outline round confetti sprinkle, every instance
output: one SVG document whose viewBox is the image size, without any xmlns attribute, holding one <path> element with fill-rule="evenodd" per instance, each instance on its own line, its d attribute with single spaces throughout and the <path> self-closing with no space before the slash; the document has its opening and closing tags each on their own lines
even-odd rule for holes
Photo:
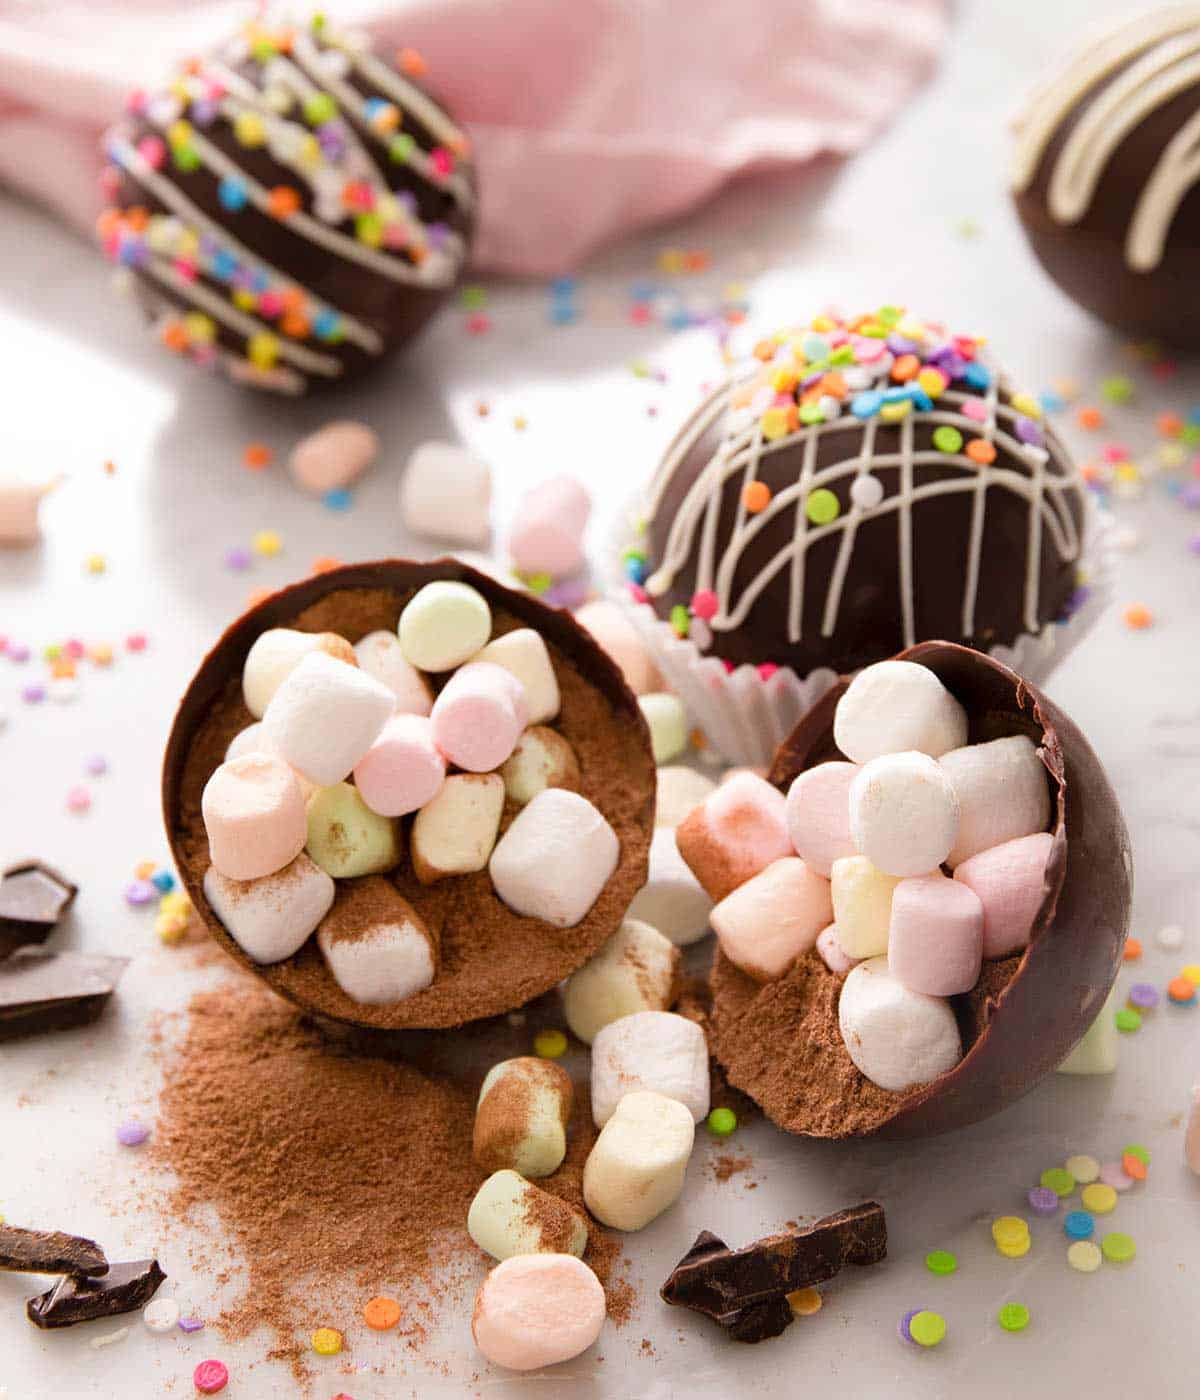
<svg viewBox="0 0 1200 1400">
<path fill-rule="evenodd" d="M 1056 1192 L 1059 1197 L 1067 1197 L 1074 1191 L 1076 1183 L 1072 1174 L 1064 1168 L 1049 1168 L 1042 1172 L 1040 1179 L 1040 1185 Z"/>
<path fill-rule="evenodd" d="M 1097 1181 L 1085 1186 L 1081 1194 L 1081 1201 L 1086 1210 L 1094 1216 L 1108 1214 L 1115 1208 L 1117 1201 L 1117 1191 L 1109 1184 Z"/>
<path fill-rule="evenodd" d="M 947 1328 L 945 1319 L 938 1313 L 926 1309 L 916 1313 L 909 1323 L 908 1329 L 913 1341 L 924 1347 L 932 1347 L 938 1345 L 945 1337 Z"/>
<path fill-rule="evenodd" d="M 1168 997 L 1174 1004 L 1187 1004 L 1195 1000 L 1196 988 L 1197 983 L 1187 976 L 1178 976 L 1170 981 L 1167 988 Z"/>
<path fill-rule="evenodd" d="M 78 785 L 68 790 L 66 804 L 69 811 L 80 814 L 89 810 L 92 803 L 91 795 L 87 789 Z"/>
<path fill-rule="evenodd" d="M 1153 985 L 1146 983 L 1135 983 L 1129 989 L 1127 999 L 1131 1007 L 1140 1010 L 1151 1010 L 1157 1007 L 1160 999 L 1158 990 Z"/>
<path fill-rule="evenodd" d="M 144 1143 L 150 1136 L 149 1129 L 144 1125 L 136 1120 L 129 1120 L 118 1127 L 116 1136 L 119 1143 L 124 1146 L 131 1147 L 138 1146 Z"/>
<path fill-rule="evenodd" d="M 1160 948 L 1167 951 L 1175 951 L 1182 947 L 1184 939 L 1184 932 L 1181 926 L 1175 925 L 1167 925 L 1158 930 L 1155 936 L 1155 941 Z"/>
<path fill-rule="evenodd" d="M 1091 1273 L 1100 1268 L 1102 1261 L 1101 1248 L 1091 1241 L 1076 1241 L 1069 1246 L 1067 1252 L 1067 1260 L 1069 1265 L 1080 1272 Z"/>
<path fill-rule="evenodd" d="M 1026 1221 L 1017 1216 L 1002 1216 L 993 1221 L 991 1228 L 992 1237 L 997 1246 L 1002 1249 L 1015 1247 L 1029 1241 L 1029 1229 Z"/>
<path fill-rule="evenodd" d="M 1123 608 L 1122 617 L 1127 627 L 1133 630 L 1144 630 L 1152 626 L 1154 621 L 1154 616 L 1150 609 L 1143 604 L 1135 603 Z"/>
<path fill-rule="evenodd" d="M 1124 1170 L 1120 1162 L 1104 1164 L 1101 1169 L 1100 1176 L 1101 1183 L 1110 1186 L 1117 1192 L 1123 1192 L 1132 1188 L 1134 1181 Z"/>
<path fill-rule="evenodd" d="M 172 892 L 175 888 L 175 877 L 171 872 L 165 869 L 159 869 L 152 875 L 151 880 L 156 889 L 164 895 Z"/>
<path fill-rule="evenodd" d="M 820 488 L 810 493 L 805 503 L 805 512 L 810 522 L 816 525 L 828 524 L 837 519 L 841 511 L 841 506 L 835 494 L 826 488 Z"/>
<path fill-rule="evenodd" d="M 1138 1156 L 1128 1150 L 1123 1154 L 1121 1163 L 1123 1171 L 1133 1180 L 1138 1181 L 1145 1180 L 1148 1174 L 1147 1166 Z"/>
<path fill-rule="evenodd" d="M 125 643 L 126 649 L 132 653 L 139 653 L 146 650 L 148 643 L 148 639 L 144 633 L 133 633 L 126 637 Z"/>
<path fill-rule="evenodd" d="M 1038 1186 L 1029 1190 L 1027 1198 L 1031 1209 L 1040 1216 L 1050 1216 L 1055 1214 L 1059 1207 L 1059 1198 L 1057 1193 L 1048 1187 Z"/>
<path fill-rule="evenodd" d="M 282 551 L 282 539 L 277 532 L 269 530 L 257 531 L 252 538 L 251 545 L 255 553 L 265 557 L 275 556 Z"/>
<path fill-rule="evenodd" d="M 1007 1258 L 1021 1258 L 1031 1250 L 1031 1239 L 1027 1234 L 1022 1241 L 1012 1244 L 997 1244 L 998 1251 Z"/>
<path fill-rule="evenodd" d="M 270 465 L 273 459 L 273 451 L 268 445 L 258 442 L 247 444 L 243 451 L 243 465 L 250 470 L 260 470 Z"/>
<path fill-rule="evenodd" d="M 99 554 L 93 554 L 86 556 L 84 563 L 85 571 L 93 575 L 100 575 L 104 574 L 107 568 L 107 562 L 104 556 Z"/>
<path fill-rule="evenodd" d="M 957 454 L 961 449 L 963 442 L 962 433 L 955 427 L 945 424 L 935 429 L 932 436 L 932 441 L 935 448 L 944 453 L 951 454 Z"/>
<path fill-rule="evenodd" d="M 149 1331 L 162 1334 L 173 1330 L 180 1321 L 180 1308 L 178 1302 L 171 1298 L 155 1298 L 146 1305 L 142 1313 L 143 1322 Z"/>
<path fill-rule="evenodd" d="M 1115 1015 L 1115 1022 L 1117 1030 L 1124 1033 L 1133 1033 L 1140 1029 L 1141 1023 L 1141 1014 L 1135 1010 L 1127 1007 L 1118 1010 Z"/>
<path fill-rule="evenodd" d="M 1028 1308 L 1024 1305 L 1019 1303 L 1006 1303 L 998 1310 L 997 1319 L 1001 1328 L 1009 1332 L 1017 1332 L 1022 1331 L 1029 1325 L 1030 1315 Z"/>
<path fill-rule="evenodd" d="M 1064 1231 L 1069 1238 L 1074 1240 L 1089 1239 L 1094 1232 L 1094 1219 L 1089 1212 L 1082 1210 L 1076 1210 L 1068 1213 L 1064 1218 L 1063 1225 Z"/>
<path fill-rule="evenodd" d="M 226 1388 L 229 1378 L 229 1372 L 224 1363 L 218 1360 L 209 1359 L 198 1364 L 193 1373 L 193 1383 L 196 1390 L 202 1394 L 209 1395 L 218 1393 Z"/>
<path fill-rule="evenodd" d="M 1143 950 L 1141 941 L 1135 937 L 1129 936 L 1126 940 L 1123 950 L 1122 956 L 1125 961 L 1133 961 L 1138 960 L 1142 956 Z"/>
<path fill-rule="evenodd" d="M 349 510 L 353 500 L 352 493 L 344 487 L 338 487 L 327 491 L 322 498 L 323 505 L 330 510 L 339 511 Z"/>
<path fill-rule="evenodd" d="M 811 1316 L 818 1312 L 823 1305 L 823 1297 L 815 1287 L 805 1287 L 787 1294 L 787 1301 L 793 1313 L 798 1316 Z"/>
<path fill-rule="evenodd" d="M 342 1334 L 334 1328 L 323 1327 L 315 1330 L 311 1336 L 312 1349 L 319 1355 L 337 1355 L 342 1349 L 343 1341 Z"/>
<path fill-rule="evenodd" d="M 713 1109 L 707 1117 L 706 1124 L 709 1131 L 718 1137 L 727 1137 L 733 1133 L 737 1126 L 737 1118 L 735 1113 L 727 1107 L 719 1107 Z"/>
<path fill-rule="evenodd" d="M 379 1296 L 371 1298 L 364 1306 L 363 1313 L 365 1324 L 373 1330 L 380 1331 L 389 1330 L 397 1325 L 401 1316 L 401 1308 L 397 1301 L 389 1297 Z"/>
<path fill-rule="evenodd" d="M 957 1270 L 958 1264 L 957 1258 L 953 1253 L 943 1250 L 933 1250 L 925 1256 L 925 1263 L 928 1270 L 935 1275 L 948 1275 L 953 1273 Z"/>
<path fill-rule="evenodd" d="M 236 571 L 242 571 L 250 567 L 252 560 L 252 556 L 249 550 L 241 546 L 234 546 L 227 550 L 224 557 L 226 567 Z"/>
<path fill-rule="evenodd" d="M 538 1032 L 534 1039 L 533 1046 L 535 1054 L 540 1058 L 555 1059 L 560 1058 L 566 1051 L 568 1047 L 567 1037 L 561 1029 L 555 1028 L 549 1028 Z"/>
<path fill-rule="evenodd" d="M 152 901 L 156 896 L 156 889 L 149 880 L 139 879 L 130 883 L 125 887 L 124 896 L 127 903 L 134 906 L 144 905 Z"/>
<path fill-rule="evenodd" d="M 189 1335 L 204 1329 L 205 1323 L 202 1318 L 195 1316 L 181 1317 L 178 1324 L 181 1331 Z"/>
<path fill-rule="evenodd" d="M 1077 1183 L 1084 1185 L 1096 1181 L 1100 1170 L 1100 1164 L 1096 1158 L 1087 1154 L 1076 1154 L 1068 1157 L 1064 1165 L 1065 1169 L 1072 1175 Z"/>
<path fill-rule="evenodd" d="M 1126 1144 L 1123 1150 L 1123 1156 L 1132 1156 L 1138 1160 L 1145 1166 L 1149 1167 L 1151 1160 L 1151 1155 L 1149 1150 L 1141 1144 L 1136 1143 Z"/>
<path fill-rule="evenodd" d="M 910 1329 L 912 1320 L 921 1309 L 912 1309 L 905 1313 L 898 1324 L 897 1329 L 899 1335 L 903 1341 L 910 1345 L 916 1345 L 912 1337 Z"/>
<path fill-rule="evenodd" d="M 1101 1244 L 1101 1250 L 1105 1259 L 1114 1263 L 1122 1263 L 1131 1261 L 1136 1256 L 1136 1248 L 1133 1238 L 1124 1232 L 1111 1232 L 1103 1237 Z"/>
<path fill-rule="evenodd" d="M 41 703 L 46 697 L 46 687 L 40 684 L 34 683 L 22 687 L 21 698 L 25 703 L 34 704 Z"/>
<path fill-rule="evenodd" d="M 860 509 L 867 510 L 873 509 L 880 504 L 884 495 L 883 483 L 875 475 L 863 474 L 856 477 L 851 485 L 849 493 L 852 504 Z"/>
<path fill-rule="evenodd" d="M 87 773 L 93 776 L 102 776 L 107 772 L 108 766 L 106 759 L 100 755 L 94 755 L 87 759 L 84 766 Z"/>
</svg>

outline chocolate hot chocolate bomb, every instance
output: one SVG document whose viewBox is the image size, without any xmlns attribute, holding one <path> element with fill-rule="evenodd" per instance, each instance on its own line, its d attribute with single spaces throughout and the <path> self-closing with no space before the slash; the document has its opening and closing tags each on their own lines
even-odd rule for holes
<svg viewBox="0 0 1200 1400">
<path fill-rule="evenodd" d="M 655 769 L 645 722 L 617 667 L 568 613 L 548 607 L 531 595 L 515 592 L 459 561 L 447 558 L 426 564 L 395 560 L 348 566 L 286 588 L 236 620 L 207 656 L 183 697 L 167 745 L 163 773 L 163 809 L 172 851 L 188 894 L 213 936 L 238 962 L 258 973 L 277 993 L 332 1022 L 386 1030 L 447 1027 L 510 1010 L 549 990 L 590 958 L 618 927 L 636 891 L 645 883 L 653 821 Z M 616 868 L 583 920 L 567 929 L 514 913 L 496 894 L 487 870 L 422 885 L 407 855 L 388 876 L 440 942 L 440 965 L 432 985 L 398 1002 L 376 1006 L 352 1001 L 331 975 L 312 936 L 293 957 L 264 966 L 253 962 L 227 932 L 205 898 L 202 880 L 211 860 L 200 801 L 206 781 L 221 764 L 229 741 L 253 720 L 242 697 L 242 668 L 253 641 L 268 628 L 285 627 L 308 632 L 335 632 L 352 643 L 378 628 L 395 631 L 401 611 L 418 589 L 435 580 L 458 580 L 484 596 L 492 612 L 493 638 L 521 626 L 536 629 L 548 648 L 561 694 L 561 709 L 553 724 L 576 753 L 580 767 L 579 792 L 599 809 L 617 836 L 620 850 Z M 507 802 L 500 830 L 506 830 L 516 810 Z"/>
<path fill-rule="evenodd" d="M 852 1063 L 839 1031 L 837 1008 L 843 980 L 828 969 L 816 950 L 803 954 L 785 976 L 760 986 L 717 952 L 713 970 L 713 1051 L 733 1085 L 752 1096 L 778 1125 L 800 1135 L 830 1138 L 876 1135 L 899 1138 L 926 1136 L 969 1125 L 1000 1111 L 1058 1066 L 1099 1014 L 1119 968 L 1130 911 L 1132 867 L 1128 836 L 1117 800 L 1098 758 L 1077 726 L 1041 692 L 992 658 L 953 644 L 933 641 L 908 649 L 899 657 L 929 667 L 967 711 L 971 744 L 1023 733 L 1042 749 L 1051 798 L 1053 847 L 1046 868 L 1044 892 L 1027 947 L 1021 954 L 988 962 L 972 992 L 951 999 L 966 1051 L 960 1063 L 938 1079 L 901 1092 L 887 1092 L 868 1081 Z M 840 757 L 833 738 L 834 711 L 849 682 L 844 680 L 814 706 L 779 750 L 769 776 L 785 792 L 798 773 Z"/>
</svg>

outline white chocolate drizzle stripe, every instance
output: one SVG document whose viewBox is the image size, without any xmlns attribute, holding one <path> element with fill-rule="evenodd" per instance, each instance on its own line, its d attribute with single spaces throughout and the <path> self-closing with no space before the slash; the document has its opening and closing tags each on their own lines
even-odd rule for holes
<svg viewBox="0 0 1200 1400">
<path fill-rule="evenodd" d="M 401 108 L 410 112 L 441 142 L 451 148 L 465 144 L 465 134 L 449 117 L 447 113 L 423 92 L 370 53 L 350 51 L 349 55 L 356 70 Z"/>
</svg>

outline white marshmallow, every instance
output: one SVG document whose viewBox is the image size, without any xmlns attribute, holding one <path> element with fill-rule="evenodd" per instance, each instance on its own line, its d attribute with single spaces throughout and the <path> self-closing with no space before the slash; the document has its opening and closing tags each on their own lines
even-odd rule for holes
<svg viewBox="0 0 1200 1400">
<path fill-rule="evenodd" d="M 696 1123 L 707 1117 L 710 1102 L 709 1055 L 703 1030 L 696 1023 L 672 1012 L 648 1011 L 628 1015 L 601 1028 L 592 1044 L 591 1095 L 593 1118 L 599 1128 L 607 1122 L 626 1093 L 640 1089 L 651 1090 L 682 1102 Z"/>
<path fill-rule="evenodd" d="M 831 894 L 838 942 L 846 955 L 856 960 L 881 955 L 887 952 L 893 893 L 900 879 L 883 873 L 862 856 L 851 856 L 834 861 L 831 873 Z"/>
<path fill-rule="evenodd" d="M 854 778 L 850 788 L 850 828 L 857 849 L 886 875 L 911 876 L 927 874 L 938 867 L 954 846 L 958 830 L 960 809 L 954 786 L 937 761 L 920 752 L 891 753 L 868 761 Z"/>
<path fill-rule="evenodd" d="M 1107 996 L 1094 1020 L 1083 1037 L 1058 1068 L 1058 1073 L 1085 1075 L 1109 1074 L 1116 1071 L 1118 1063 L 1120 1033 L 1117 1029 L 1115 1019 L 1119 1001 L 1115 985 Z"/>
<path fill-rule="evenodd" d="M 663 826 L 655 829 L 651 842 L 647 883 L 636 893 L 628 911 L 629 917 L 646 921 L 677 946 L 686 946 L 704 937 L 708 931 L 713 901 L 700 884 L 678 851 L 674 828 Z"/>
<path fill-rule="evenodd" d="M 856 965 L 847 975 L 839 998 L 839 1024 L 844 1044 L 857 1069 L 869 1080 L 884 1090 L 899 1091 L 932 1081 L 953 1068 L 962 1057 L 961 1039 L 953 1009 L 947 1000 L 907 989 L 888 969 L 886 957 L 874 957 Z"/>
<path fill-rule="evenodd" d="M 368 634 L 355 644 L 354 651 L 360 668 L 390 689 L 396 697 L 396 712 L 428 716 L 432 707 L 433 695 L 427 680 L 404 656 L 397 633 L 386 630 L 377 630 Z"/>
<path fill-rule="evenodd" d="M 583 1196 L 590 1213 L 604 1224 L 625 1231 L 641 1230 L 680 1197 L 694 1141 L 695 1126 L 684 1104 L 654 1091 L 635 1091 L 625 1094 L 598 1136 L 584 1166 Z"/>
<path fill-rule="evenodd" d="M 317 942 L 331 974 L 344 992 L 357 1003 L 381 1005 L 399 1002 L 428 987 L 434 979 L 437 959 L 433 939 L 423 920 L 389 882 L 377 876 L 341 887 L 336 904 L 318 928 Z"/>
<path fill-rule="evenodd" d="M 566 1154 L 566 1130 L 574 1104 L 574 1088 L 568 1073 L 554 1062 L 527 1055 L 498 1063 L 489 1070 L 481 1087 L 474 1120 L 472 1152 L 475 1163 L 485 1172 L 509 1168 L 527 1177 L 542 1178 L 555 1172 Z"/>
<path fill-rule="evenodd" d="M 936 758 L 966 743 L 968 728 L 965 710 L 930 669 L 912 662 L 891 660 L 874 664 L 859 672 L 837 704 L 834 719 L 834 738 L 838 748 L 850 759 L 861 764 L 886 754 L 914 751 Z"/>
<path fill-rule="evenodd" d="M 583 605 L 575 614 L 576 621 L 587 630 L 620 669 L 626 682 L 637 696 L 661 690 L 663 679 L 647 646 L 620 606 L 607 600 L 597 600 Z"/>
<path fill-rule="evenodd" d="M 1018 838 L 1045 831 L 1050 820 L 1050 796 L 1047 772 L 1032 741 L 1022 734 L 959 748 L 942 756 L 939 763 L 951 782 L 961 808 L 957 836 L 946 858 L 951 868 L 982 851 Z"/>
<path fill-rule="evenodd" d="M 558 684 L 546 644 L 540 634 L 532 628 L 519 628 L 491 641 L 470 659 L 476 662 L 491 662 L 502 667 L 515 677 L 523 688 L 528 709 L 528 724 L 538 724 L 558 716 L 561 701 Z"/>
<path fill-rule="evenodd" d="M 525 730 L 517 742 L 512 754 L 500 767 L 508 799 L 523 807 L 540 792 L 551 787 L 576 788 L 581 778 L 579 762 L 569 743 L 556 730 L 543 726 L 535 726 Z"/>
<path fill-rule="evenodd" d="M 487 602 L 478 591 L 466 584 L 451 580 L 437 580 L 422 587 L 408 602 L 398 620 L 398 637 L 405 659 L 422 671 L 441 672 L 453 669 L 469 659 L 487 643 L 491 630 L 491 613 Z"/>
<path fill-rule="evenodd" d="M 263 718 L 263 737 L 291 766 L 323 788 L 345 779 L 374 742 L 397 704 L 392 691 L 354 665 L 348 665 L 320 651 L 305 656 L 276 691 Z"/>
<path fill-rule="evenodd" d="M 282 628 L 264 631 L 252 645 L 243 666 L 243 697 L 247 708 L 256 719 L 261 719 L 276 691 L 305 657 L 320 650 L 351 665 L 355 663 L 355 654 L 349 643 L 335 633 L 308 633 Z"/>
<path fill-rule="evenodd" d="M 541 482 L 523 494 L 517 504 L 514 527 L 509 537 L 509 555 L 518 571 L 527 575 L 544 572 L 556 578 L 575 573 L 583 564 L 582 541 L 591 508 L 590 497 L 581 482 L 569 475 L 562 474 Z"/>
<path fill-rule="evenodd" d="M 203 882 L 205 897 L 231 937 L 257 964 L 279 962 L 297 952 L 331 908 L 336 890 L 333 879 L 303 852 L 279 872 L 251 881 L 230 880 L 210 865 Z"/>
<path fill-rule="evenodd" d="M 841 945 L 836 924 L 831 924 L 819 934 L 816 943 L 816 949 L 829 971 L 838 976 L 844 976 L 860 959 L 850 957 L 844 950 Z"/>
<path fill-rule="evenodd" d="M 497 894 L 515 912 L 565 928 L 578 924 L 590 910 L 616 868 L 620 852 L 618 838 L 601 812 L 587 798 L 564 789 L 550 788 L 538 794 L 518 814 L 496 846 L 489 863 L 489 872 Z"/>
<path fill-rule="evenodd" d="M 411 853 L 414 872 L 422 884 L 432 884 L 444 877 L 479 872 L 486 866 L 496 841 L 505 798 L 504 781 L 496 774 L 460 774 L 448 777 L 437 795 L 418 812 L 412 826 Z"/>
<path fill-rule="evenodd" d="M 489 466 L 469 451 L 455 444 L 430 441 L 419 445 L 410 455 L 399 493 L 401 519 L 406 529 L 415 535 L 474 545 L 486 543 L 490 532 L 491 474 Z"/>
<path fill-rule="evenodd" d="M 565 1019 L 574 1036 L 588 1045 L 605 1025 L 626 1016 L 647 1010 L 666 1010 L 671 1004 L 680 955 L 672 943 L 649 924 L 628 916 L 601 949 L 563 984 L 562 993 Z"/>
<path fill-rule="evenodd" d="M 225 752 L 224 761 L 228 762 L 247 753 L 270 753 L 271 751 L 263 735 L 261 722 L 256 721 L 243 729 L 231 740 Z"/>
<path fill-rule="evenodd" d="M 656 826 L 677 827 L 696 806 L 700 805 L 715 788 L 716 784 L 708 777 L 688 767 L 680 765 L 665 765 L 658 768 L 655 815 Z"/>
<path fill-rule="evenodd" d="M 401 848 L 397 825 L 392 819 L 373 812 L 366 804 L 356 788 L 344 782 L 316 790 L 308 802 L 306 849 L 309 856 L 334 879 L 348 879 L 392 870 L 401 861 Z"/>
<path fill-rule="evenodd" d="M 666 764 L 684 753 L 688 745 L 688 730 L 686 712 L 678 697 L 666 692 L 640 695 L 638 702 L 650 732 L 652 752 L 656 764 Z"/>
<path fill-rule="evenodd" d="M 501 1169 L 487 1178 L 477 1192 L 468 1211 L 467 1228 L 472 1239 L 480 1249 L 499 1260 L 521 1255 L 545 1253 L 564 1253 L 582 1257 L 587 1243 L 587 1225 L 582 1215 L 564 1202 L 537 1187 L 510 1169 Z"/>
</svg>

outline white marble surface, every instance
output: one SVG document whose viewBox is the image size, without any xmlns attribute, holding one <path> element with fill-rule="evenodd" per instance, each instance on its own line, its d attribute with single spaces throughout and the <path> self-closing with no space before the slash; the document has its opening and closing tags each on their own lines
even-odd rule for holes
<svg viewBox="0 0 1200 1400">
<path fill-rule="evenodd" d="M 1059 297 L 1027 255 L 1001 187 L 1008 117 L 1040 64 L 1076 41 L 1085 21 L 1138 8 L 1105 0 L 997 4 L 962 3 L 943 72 L 885 137 L 853 164 L 740 187 L 696 219 L 613 253 L 585 274 L 583 323 L 550 327 L 544 287 L 492 287 L 493 333 L 472 339 L 458 310 L 445 315 L 406 362 L 364 391 L 309 407 L 246 397 L 162 358 L 110 291 L 93 250 L 14 202 L 0 202 L 0 323 L 5 463 L 69 476 L 44 510 L 46 538 L 40 549 L 0 552 L 0 632 L 36 644 L 72 635 L 115 640 L 144 629 L 150 650 L 101 672 L 85 666 L 78 703 L 27 707 L 17 697 L 25 673 L 0 658 L 0 861 L 35 852 L 62 864 L 84 889 L 56 944 L 134 955 L 115 1006 L 98 1028 L 0 1048 L 0 1208 L 10 1220 L 71 1228 L 102 1239 L 116 1255 L 157 1244 L 154 1212 L 130 1203 L 162 1189 L 113 1133 L 134 1108 L 153 1118 L 156 1080 L 142 1037 L 151 1013 L 180 1006 L 208 978 L 154 939 L 151 915 L 126 908 L 120 891 L 136 861 L 165 855 L 157 808 L 158 759 L 177 695 L 207 646 L 253 588 L 298 578 L 320 553 L 354 560 L 406 551 L 395 508 L 398 475 L 409 447 L 429 436 L 459 435 L 495 464 L 500 523 L 520 488 L 554 470 L 575 470 L 595 485 L 597 542 L 619 499 L 637 483 L 717 360 L 703 331 L 676 337 L 622 323 L 628 285 L 666 244 L 708 248 L 717 267 L 706 288 L 745 276 L 758 329 L 833 301 L 850 309 L 894 299 L 991 338 L 999 354 L 1035 389 L 1065 374 L 1088 389 L 1128 365 L 1120 344 Z M 1161 1009 L 1124 1045 L 1112 1079 L 1052 1079 L 1016 1107 L 968 1133 L 912 1146 L 804 1144 L 758 1124 L 735 1139 L 754 1158 L 752 1171 L 718 1187 L 703 1170 L 711 1145 L 698 1151 L 685 1201 L 629 1245 L 643 1297 L 633 1324 L 606 1334 L 598 1351 L 539 1380 L 477 1373 L 464 1308 L 448 1316 L 426 1366 L 341 1314 L 361 1376 L 321 1362 L 315 1397 L 478 1394 L 577 1396 L 790 1395 L 817 1387 L 865 1397 L 1007 1397 L 1019 1383 L 1032 1393 L 1183 1395 L 1200 1295 L 1196 1219 L 1200 1183 L 1182 1167 L 1180 1117 L 1199 1064 L 1200 1011 Z M 1200 561 L 1185 545 L 1200 523 L 1156 490 L 1119 510 L 1143 542 L 1121 560 L 1116 598 L 1151 606 L 1157 625 L 1135 634 L 1112 612 L 1048 687 L 1093 738 L 1126 808 L 1138 866 L 1134 924 L 1148 951 L 1133 975 L 1159 984 L 1200 953 L 1200 636 L 1196 600 Z M 742 1243 L 798 1214 L 818 1214 L 872 1194 L 886 1202 L 894 1243 L 886 1266 L 831 1283 L 823 1312 L 756 1350 L 726 1345 L 707 1323 L 659 1304 L 656 1286 L 702 1226 Z M 216 1335 L 152 1337 L 135 1317 L 129 1338 L 101 1351 L 87 1343 L 119 1322 L 47 1336 L 23 1321 L 29 1280 L 0 1275 L 0 1390 L 9 1400 L 190 1394 L 192 1366 L 213 1354 L 231 1366 L 230 1400 L 296 1395 L 287 1371 L 264 1361 L 264 1338 L 232 1346 Z M 1073 1150 L 1111 1158 L 1131 1138 L 1155 1152 L 1150 1183 L 1122 1199 L 1111 1225 L 1135 1235 L 1138 1261 L 1087 1277 L 1068 1270 L 1059 1222 L 1035 1222 L 1033 1252 L 1015 1263 L 992 1251 L 986 1221 L 1022 1206 L 1022 1189 Z M 302 429 L 334 413 L 361 416 L 381 430 L 387 450 L 345 515 L 296 494 L 279 467 L 254 476 L 239 464 L 242 444 L 260 438 L 283 452 Z M 1200 403 L 1200 372 L 1193 366 L 1163 387 L 1137 372 L 1138 404 L 1112 413 L 1112 436 L 1150 450 L 1154 411 Z M 211 1316 L 219 1296 L 176 1234 L 160 1247 L 171 1293 Z M 944 1311 L 951 1333 L 938 1351 L 922 1354 L 897 1342 L 898 1316 L 919 1304 Z M 285 552 L 241 575 L 223 568 L 223 553 L 265 527 L 282 533 Z M 64 798 L 93 752 L 110 761 L 86 816 L 68 815 Z M 1026 1302 L 1034 1321 L 1021 1337 L 1000 1332 L 994 1312 L 1008 1298 Z M 960 1273 L 934 1280 L 921 1261 L 934 1246 L 958 1252 Z M 1156 951 L 1152 932 L 1169 921 L 1188 931 L 1183 954 Z M 640 356 L 668 372 L 667 384 L 633 377 L 628 365 Z M 82 560 L 95 551 L 109 560 L 104 576 L 87 576 Z M 955 231 L 964 217 L 978 222 L 976 239 Z M 637 1355 L 642 1336 L 654 1339 L 653 1360 Z"/>
</svg>

